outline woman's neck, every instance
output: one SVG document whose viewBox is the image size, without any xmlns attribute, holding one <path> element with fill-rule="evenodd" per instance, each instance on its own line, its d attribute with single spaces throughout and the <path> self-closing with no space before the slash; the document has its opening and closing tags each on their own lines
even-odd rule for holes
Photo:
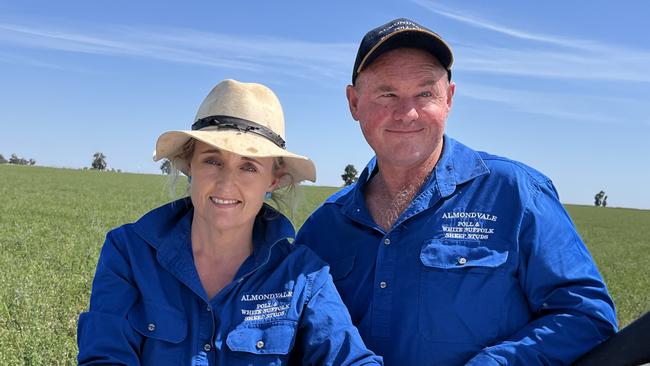
<svg viewBox="0 0 650 366">
<path fill-rule="evenodd" d="M 194 217 L 191 230 L 192 249 L 194 254 L 203 256 L 217 260 L 221 259 L 225 260 L 244 257 L 244 259 L 252 253 L 253 249 L 253 244 L 252 235 L 254 222 L 248 223 L 237 227 L 229 228 L 225 230 L 216 229 L 211 225 L 200 218 Z"/>
</svg>

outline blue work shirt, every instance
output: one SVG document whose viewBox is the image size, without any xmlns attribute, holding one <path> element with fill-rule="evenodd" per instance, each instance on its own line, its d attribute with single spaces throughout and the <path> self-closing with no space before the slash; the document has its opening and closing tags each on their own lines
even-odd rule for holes
<svg viewBox="0 0 650 366">
<path fill-rule="evenodd" d="M 365 365 L 381 365 L 381 359 L 366 349 L 334 286 L 326 264 L 305 247 L 294 247 L 288 240 L 294 233 L 291 223 L 278 212 L 265 205 L 255 220 L 253 236 L 254 252 L 242 265 L 233 281 L 211 299 L 207 298 L 194 264 L 190 240 L 193 211 L 190 199 L 186 198 L 155 209 L 133 224 L 128 224 L 109 232 L 101 252 L 93 284 L 89 311 L 80 315 L 78 327 L 79 364 L 164 365 Z"/>
<path fill-rule="evenodd" d="M 357 183 L 335 194 L 313 213 L 299 231 L 296 243 L 307 245 L 330 265 L 335 284 L 367 346 L 383 358 L 386 365 L 567 365 L 616 331 L 615 308 L 598 271 L 549 179 L 540 173 L 518 162 L 474 151 L 445 135 L 443 154 L 420 191 L 390 229 L 386 231 L 376 224 L 368 211 L 363 191 L 377 169 L 374 159 L 362 173 Z"/>
</svg>

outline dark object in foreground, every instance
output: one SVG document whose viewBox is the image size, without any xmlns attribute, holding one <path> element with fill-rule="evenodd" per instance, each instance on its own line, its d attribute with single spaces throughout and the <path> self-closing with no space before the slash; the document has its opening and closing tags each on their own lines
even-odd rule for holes
<svg viewBox="0 0 650 366">
<path fill-rule="evenodd" d="M 595 348 L 576 362 L 573 366 L 590 366 L 594 365 L 625 366 L 639 365 L 650 362 L 650 312 L 647 313 Z"/>
</svg>

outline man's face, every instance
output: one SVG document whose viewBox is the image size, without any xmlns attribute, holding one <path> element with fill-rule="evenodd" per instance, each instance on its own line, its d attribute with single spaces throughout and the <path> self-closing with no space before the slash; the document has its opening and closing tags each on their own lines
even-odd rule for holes
<svg viewBox="0 0 650 366">
<path fill-rule="evenodd" d="M 452 102 L 455 85 L 448 82 L 446 71 L 430 53 L 416 49 L 395 49 L 384 54 L 358 75 L 356 86 L 348 86 L 347 95 L 351 112 L 354 119 L 359 121 L 364 137 L 375 152 L 380 165 L 399 167 L 415 167 L 438 158 L 441 151 L 445 124 Z"/>
</svg>

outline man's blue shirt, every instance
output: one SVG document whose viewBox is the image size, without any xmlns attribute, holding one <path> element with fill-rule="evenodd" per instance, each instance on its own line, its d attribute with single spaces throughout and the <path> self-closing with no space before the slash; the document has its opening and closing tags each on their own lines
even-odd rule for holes
<svg viewBox="0 0 650 366">
<path fill-rule="evenodd" d="M 286 218 L 268 206 L 263 207 L 255 222 L 253 236 L 254 252 L 242 265 L 233 281 L 211 299 L 207 298 L 194 264 L 190 240 L 193 209 L 189 199 L 183 199 L 153 210 L 134 224 L 128 224 L 109 232 L 101 252 L 93 285 L 89 310 L 80 316 L 78 328 L 79 364 L 166 365 L 318 365 L 381 365 L 381 360 L 366 349 L 334 287 L 326 264 L 305 247 L 295 247 L 287 240 L 293 237 L 293 227 Z"/>
<path fill-rule="evenodd" d="M 445 136 L 442 156 L 420 191 L 388 232 L 377 225 L 368 211 L 364 196 L 365 186 L 376 169 L 374 158 L 362 173 L 357 183 L 333 195 L 304 223 L 296 241 L 311 248 L 330 265 L 335 284 L 367 346 L 383 357 L 387 365 L 555 365 L 568 364 L 616 331 L 616 322 L 614 305 L 594 263 L 562 205 L 550 180 L 538 172 L 518 162 L 477 152 Z"/>
</svg>

